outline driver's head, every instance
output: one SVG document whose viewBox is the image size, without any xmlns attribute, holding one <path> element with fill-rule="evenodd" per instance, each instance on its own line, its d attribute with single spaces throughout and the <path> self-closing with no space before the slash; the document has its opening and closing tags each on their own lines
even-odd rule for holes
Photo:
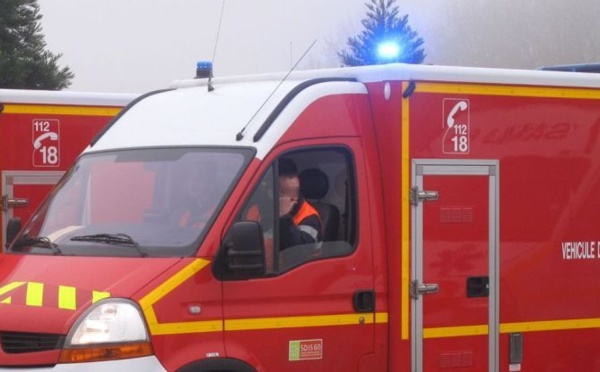
<svg viewBox="0 0 600 372">
<path fill-rule="evenodd" d="M 287 197 L 293 200 L 297 200 L 300 196 L 300 180 L 298 174 L 297 168 L 295 164 L 292 160 L 285 158 L 281 158 L 279 161 L 279 165 L 278 169 L 279 173 L 279 185 L 280 191 L 279 195 L 283 197 Z"/>
</svg>

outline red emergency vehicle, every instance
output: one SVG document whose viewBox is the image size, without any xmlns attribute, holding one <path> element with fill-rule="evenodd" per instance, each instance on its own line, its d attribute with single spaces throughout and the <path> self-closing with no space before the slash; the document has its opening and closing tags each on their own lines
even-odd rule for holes
<svg viewBox="0 0 600 372">
<path fill-rule="evenodd" d="M 96 133 L 128 103 L 136 96 L 131 94 L 95 93 L 28 90 L 0 89 L 0 156 L 2 208 L 2 235 L 6 228 L 7 221 L 14 217 L 20 217 L 24 223 L 40 204 L 50 190 L 88 144 Z M 3 235 L 1 241 L 4 247 L 5 240 Z"/>
<path fill-rule="evenodd" d="M 0 371 L 19 367 L 42 371 L 333 371 L 600 371 L 600 300 L 600 232 L 597 216 L 600 205 L 600 141 L 600 76 L 565 72 L 504 70 L 392 64 L 381 66 L 298 72 L 283 80 L 283 74 L 212 80 L 209 90 L 204 79 L 179 84 L 180 88 L 150 94 L 130 105 L 83 153 L 0 259 Z M 297 165 L 304 197 L 320 213 L 323 241 L 281 250 L 278 163 L 284 157 Z M 199 216 L 192 225 L 181 225 L 184 213 Z"/>
</svg>

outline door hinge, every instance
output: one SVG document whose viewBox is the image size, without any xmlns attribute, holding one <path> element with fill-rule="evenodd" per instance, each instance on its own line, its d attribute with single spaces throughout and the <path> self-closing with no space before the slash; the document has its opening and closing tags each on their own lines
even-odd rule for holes
<svg viewBox="0 0 600 372">
<path fill-rule="evenodd" d="M 438 191 L 429 191 L 419 190 L 416 186 L 411 188 L 410 193 L 410 201 L 412 205 L 416 206 L 422 201 L 434 201 L 439 199 L 439 195 Z"/>
<path fill-rule="evenodd" d="M 2 211 L 6 212 L 9 208 L 20 207 L 25 207 L 29 205 L 29 200 L 26 198 L 9 198 L 8 195 L 3 195 L 2 198 Z"/>
</svg>

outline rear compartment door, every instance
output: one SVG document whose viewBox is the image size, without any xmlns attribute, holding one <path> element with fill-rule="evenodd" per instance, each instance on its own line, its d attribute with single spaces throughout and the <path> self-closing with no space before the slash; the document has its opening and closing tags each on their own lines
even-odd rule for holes
<svg viewBox="0 0 600 372">
<path fill-rule="evenodd" d="M 64 173 L 63 171 L 2 171 L 2 247 L 4 247 L 6 242 L 5 232 L 8 221 L 12 218 L 20 216 L 23 226 L 46 197 L 50 191 L 60 179 Z"/>
<path fill-rule="evenodd" d="M 413 182 L 411 193 L 413 229 L 411 290 L 413 317 L 413 370 L 430 372 L 457 368 L 475 371 L 497 371 L 498 307 L 497 275 L 498 217 L 498 164 L 494 161 L 466 161 L 414 160 L 413 165 Z"/>
</svg>

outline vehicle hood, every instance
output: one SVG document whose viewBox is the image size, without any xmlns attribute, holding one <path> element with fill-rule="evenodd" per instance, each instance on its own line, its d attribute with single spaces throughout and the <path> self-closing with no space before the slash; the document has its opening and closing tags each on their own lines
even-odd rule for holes
<svg viewBox="0 0 600 372">
<path fill-rule="evenodd" d="M 107 297 L 116 298 L 130 298 L 152 280 L 181 260 L 180 258 L 132 258 L 43 256 L 5 254 L 0 256 L 0 331 L 66 334 L 77 317 L 94 302 Z"/>
</svg>

